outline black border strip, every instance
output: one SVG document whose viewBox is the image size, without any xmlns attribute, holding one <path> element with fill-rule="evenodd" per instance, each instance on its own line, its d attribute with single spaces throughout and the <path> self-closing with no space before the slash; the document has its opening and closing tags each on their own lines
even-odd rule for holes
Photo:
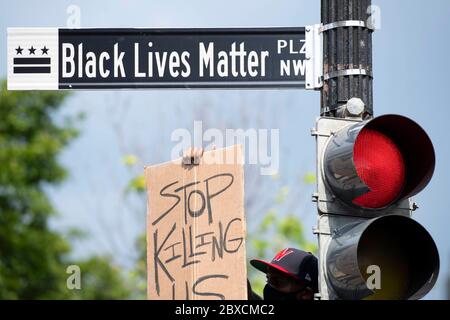
<svg viewBox="0 0 450 320">
<path fill-rule="evenodd" d="M 37 64 L 45 64 L 43 65 L 49 64 L 51 63 L 51 59 L 48 57 L 40 57 L 42 58 L 36 57 L 19 57 L 13 59 L 13 63 L 16 65 L 21 65 L 32 64 L 36 65 Z"/>
<path fill-rule="evenodd" d="M 50 66 L 42 67 L 43 66 L 36 67 L 24 66 L 16 67 L 16 65 L 13 69 L 13 73 L 16 74 L 50 74 L 51 72 L 51 68 Z"/>
</svg>

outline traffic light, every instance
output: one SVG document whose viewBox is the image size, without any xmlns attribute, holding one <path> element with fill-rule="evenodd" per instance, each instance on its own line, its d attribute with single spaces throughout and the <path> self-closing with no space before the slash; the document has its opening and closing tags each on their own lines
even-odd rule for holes
<svg viewBox="0 0 450 320">
<path fill-rule="evenodd" d="M 413 121 L 405 117 L 396 115 L 387 115 L 367 120 L 352 118 L 319 118 L 313 131 L 317 141 L 318 190 L 314 197 L 318 207 L 318 226 L 316 232 L 319 238 L 319 272 L 320 298 L 325 300 L 332 299 L 358 300 L 363 299 L 388 300 L 411 300 L 423 298 L 434 287 L 439 271 L 439 255 L 433 239 L 421 225 L 412 219 L 412 213 L 417 207 L 410 199 L 426 187 L 433 175 L 435 164 L 435 155 L 432 143 L 423 129 Z"/>
</svg>

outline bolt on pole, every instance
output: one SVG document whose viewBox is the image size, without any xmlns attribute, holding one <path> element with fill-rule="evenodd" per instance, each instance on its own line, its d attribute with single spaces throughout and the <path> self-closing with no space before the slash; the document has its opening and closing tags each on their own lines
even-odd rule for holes
<svg viewBox="0 0 450 320">
<path fill-rule="evenodd" d="M 323 36 L 324 83 L 321 93 L 321 116 L 327 116 L 340 118 L 345 116 L 345 106 L 350 98 L 360 98 L 364 103 L 365 107 L 363 118 L 367 119 L 373 116 L 373 87 L 372 64 L 372 43 L 371 0 L 321 0 L 321 19 L 324 26 Z"/>
</svg>

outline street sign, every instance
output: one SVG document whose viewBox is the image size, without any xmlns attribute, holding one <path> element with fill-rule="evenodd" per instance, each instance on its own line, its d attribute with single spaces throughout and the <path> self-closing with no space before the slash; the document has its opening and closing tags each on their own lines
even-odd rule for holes
<svg viewBox="0 0 450 320">
<path fill-rule="evenodd" d="M 322 57 L 320 35 L 318 25 L 304 28 L 193 29 L 69 29 L 47 28 L 8 28 L 8 90 L 100 89 L 163 88 L 300 88 L 313 89 L 321 87 Z"/>
</svg>

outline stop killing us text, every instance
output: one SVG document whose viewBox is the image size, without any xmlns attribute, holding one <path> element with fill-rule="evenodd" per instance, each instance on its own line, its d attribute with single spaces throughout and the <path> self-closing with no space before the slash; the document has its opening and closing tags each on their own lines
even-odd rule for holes
<svg viewBox="0 0 450 320">
<path fill-rule="evenodd" d="M 71 43 L 61 43 L 61 71 L 62 78 L 84 77 L 91 78 L 124 78 L 128 77 L 141 78 L 188 78 L 192 75 L 202 78 L 244 78 L 267 77 L 271 51 L 256 51 L 247 49 L 245 42 L 232 42 L 228 50 L 218 50 L 214 42 L 199 42 L 195 55 L 192 51 L 153 51 L 154 44 L 150 41 L 147 46 L 137 43 L 126 50 L 121 50 L 119 43 L 115 43 L 110 50 L 95 52 L 85 50 L 83 43 L 75 45 Z M 284 60 L 280 58 L 279 63 L 280 76 L 304 76 L 306 71 L 305 59 Z M 278 40 L 277 51 L 271 52 L 275 54 L 279 54 L 286 49 L 286 41 Z M 296 53 L 304 54 L 306 50 L 304 42 Z"/>
</svg>

